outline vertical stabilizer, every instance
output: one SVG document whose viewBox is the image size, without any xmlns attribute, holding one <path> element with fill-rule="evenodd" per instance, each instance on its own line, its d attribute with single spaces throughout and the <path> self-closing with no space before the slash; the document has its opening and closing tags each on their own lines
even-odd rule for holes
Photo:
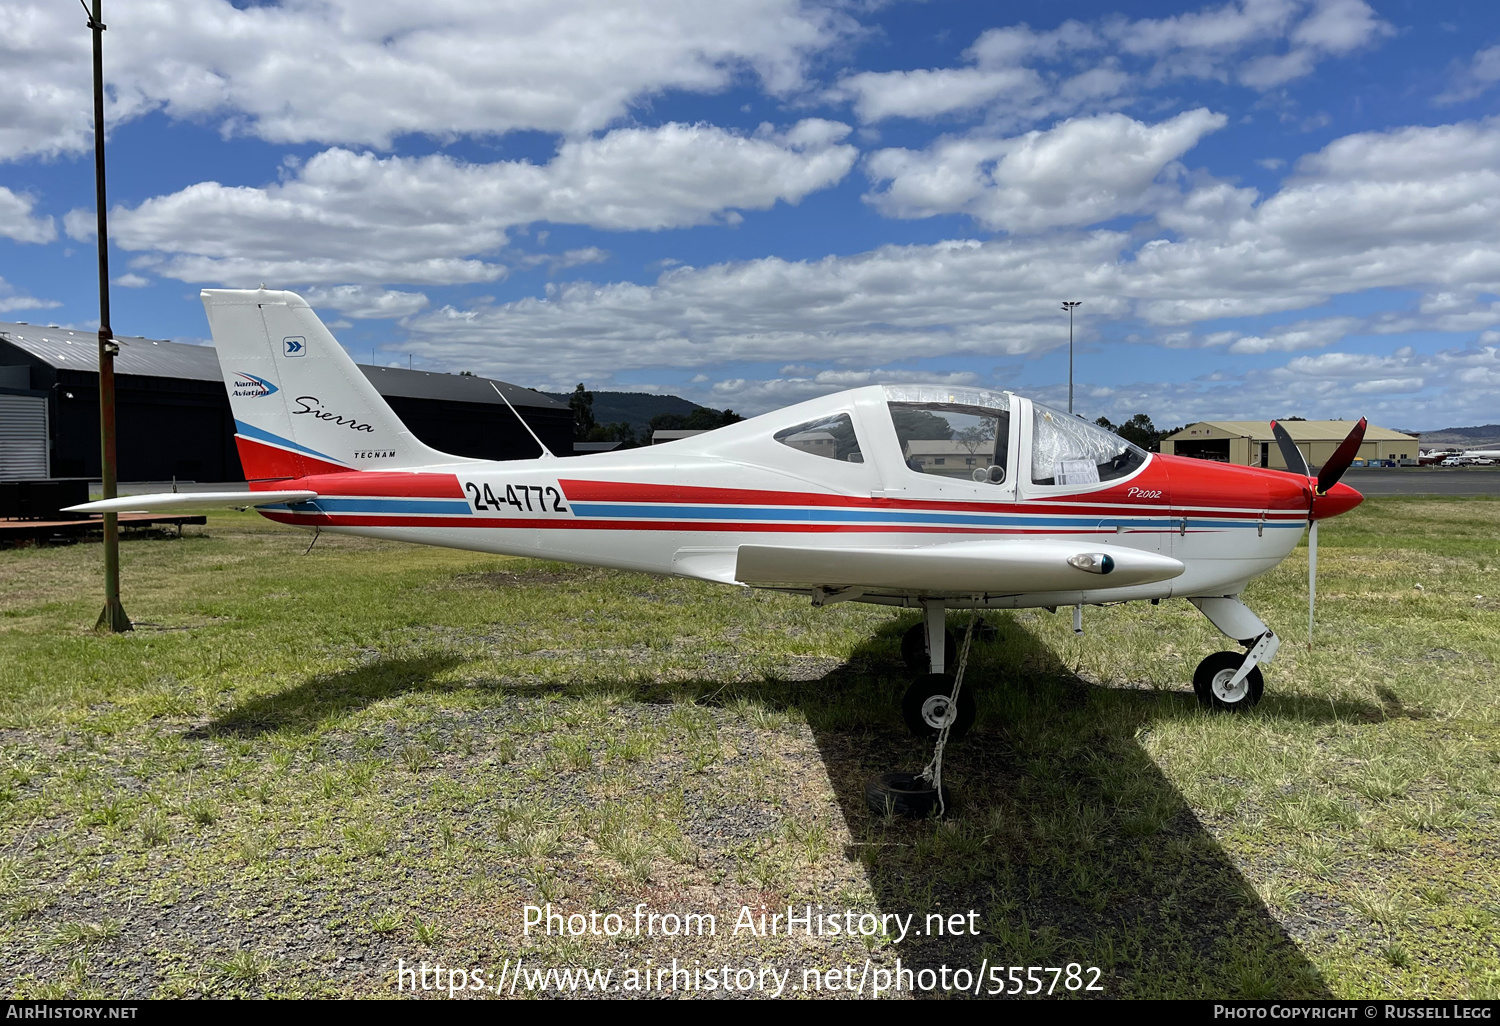
<svg viewBox="0 0 1500 1026">
<path fill-rule="evenodd" d="M 409 431 L 304 300 L 292 292 L 261 290 L 205 290 L 201 292 L 236 425 L 236 440 L 247 478 L 256 481 L 360 470 L 405 469 L 464 460 L 427 447 Z"/>
</svg>

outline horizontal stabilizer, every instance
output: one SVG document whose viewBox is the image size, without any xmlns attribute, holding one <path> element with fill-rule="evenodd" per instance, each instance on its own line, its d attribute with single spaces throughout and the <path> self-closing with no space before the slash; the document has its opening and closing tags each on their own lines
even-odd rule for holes
<svg viewBox="0 0 1500 1026">
<path fill-rule="evenodd" d="M 1007 594 L 1105 589 L 1158 582 L 1182 575 L 1185 564 L 1170 557 L 1121 546 L 1105 546 L 1083 539 L 1072 541 L 1030 538 L 1005 538 L 901 548 L 823 548 L 784 546 L 743 545 L 738 548 L 736 579 L 746 584 L 816 587 L 861 587 L 914 591 Z"/>
<path fill-rule="evenodd" d="M 227 508 L 238 509 L 271 504 L 307 501 L 317 497 L 317 491 L 303 490 L 163 493 L 124 496 L 66 507 L 63 511 L 77 513 L 103 513 L 214 510 Z"/>
</svg>

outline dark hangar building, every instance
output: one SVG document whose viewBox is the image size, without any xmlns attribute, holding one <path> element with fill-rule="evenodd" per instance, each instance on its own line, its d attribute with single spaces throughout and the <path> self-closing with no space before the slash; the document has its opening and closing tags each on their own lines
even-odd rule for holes
<svg viewBox="0 0 1500 1026">
<path fill-rule="evenodd" d="M 119 481 L 240 481 L 244 478 L 234 441 L 235 430 L 214 347 L 139 338 L 119 338 L 120 353 L 116 360 Z M 0 323 L 0 481 L 100 477 L 97 334 L 17 323 Z M 460 456 L 499 460 L 536 457 L 537 445 L 495 391 L 496 386 L 554 454 L 572 454 L 573 416 L 569 407 L 538 392 L 486 378 L 359 365 L 367 377 L 416 436 L 438 450 Z"/>
</svg>

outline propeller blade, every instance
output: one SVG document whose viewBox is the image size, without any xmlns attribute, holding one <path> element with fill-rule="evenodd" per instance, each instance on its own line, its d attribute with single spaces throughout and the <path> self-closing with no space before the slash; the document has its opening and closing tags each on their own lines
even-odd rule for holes
<svg viewBox="0 0 1500 1026">
<path fill-rule="evenodd" d="M 1327 493 L 1341 478 L 1357 454 L 1362 443 L 1367 427 L 1367 419 L 1362 417 L 1317 475 L 1317 494 L 1322 495 Z"/>
<path fill-rule="evenodd" d="M 1277 422 L 1272 421 L 1271 426 L 1288 471 L 1305 476 L 1311 476 L 1306 460 L 1286 429 Z"/>
<path fill-rule="evenodd" d="M 1313 644 L 1313 629 L 1315 616 L 1318 521 L 1312 519 L 1309 531 L 1308 546 L 1309 576 L 1308 592 L 1309 596 L 1309 645 Z"/>
</svg>

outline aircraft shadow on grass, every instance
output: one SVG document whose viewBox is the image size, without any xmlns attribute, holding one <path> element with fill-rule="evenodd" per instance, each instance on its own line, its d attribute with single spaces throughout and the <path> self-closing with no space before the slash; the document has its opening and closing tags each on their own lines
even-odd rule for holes
<svg viewBox="0 0 1500 1026">
<path fill-rule="evenodd" d="M 895 707 L 908 676 L 897 655 L 906 619 L 894 620 L 857 648 L 848 662 L 817 680 L 671 681 L 671 693 L 696 692 L 707 705 L 743 698 L 806 717 L 854 843 L 849 854 L 863 861 L 882 911 L 914 914 L 917 926 L 931 913 L 980 913 L 979 936 L 910 936 L 896 949 L 906 966 L 979 968 L 983 962 L 1030 966 L 1100 965 L 1109 993 L 1173 997 L 1329 997 L 1326 984 L 1138 740 L 1138 732 L 1160 722 L 1202 715 L 1191 693 L 1100 687 L 1080 678 L 1010 616 L 992 616 L 1001 630 L 998 641 L 976 645 L 967 680 L 975 687 L 980 709 L 976 730 L 948 747 L 944 779 L 953 789 L 955 812 L 946 823 L 889 820 L 868 811 L 863 786 L 872 775 L 894 769 L 921 770 L 933 746 L 908 734 Z M 464 657 L 443 653 L 370 663 L 242 703 L 208 725 L 206 733 L 251 736 L 278 731 L 306 731 L 395 695 L 464 686 L 435 680 Z M 1390 712 L 1374 706 L 1271 694 L 1256 714 L 1307 722 L 1378 720 Z M 661 701 L 666 690 L 639 680 L 605 686 L 636 689 L 643 700 Z M 530 693 L 568 690 L 561 685 L 518 688 Z"/>
<path fill-rule="evenodd" d="M 308 732 L 326 724 L 330 717 L 346 716 L 383 700 L 411 692 L 458 689 L 463 685 L 437 682 L 435 678 L 464 661 L 462 656 L 448 651 L 395 659 L 380 659 L 347 671 L 314 676 L 297 686 L 240 703 L 191 735 L 198 737 L 218 735 L 257 736 L 277 732 Z"/>
<path fill-rule="evenodd" d="M 845 665 L 819 681 L 797 683 L 788 703 L 805 709 L 829 776 L 882 910 L 903 913 L 980 912 L 982 935 L 909 937 L 899 951 L 908 964 L 978 968 L 983 962 L 1030 966 L 1100 965 L 1110 993 L 1165 997 L 1329 997 L 1328 986 L 1136 737 L 1156 723 L 1202 715 L 1192 693 L 1101 687 L 1079 678 L 1043 643 L 1008 616 L 989 616 L 1001 629 L 999 641 L 975 648 L 970 671 L 980 709 L 975 731 L 947 748 L 944 773 L 958 811 L 949 824 L 891 822 L 868 811 L 863 787 L 871 775 L 890 770 L 920 771 L 932 755 L 932 743 L 912 738 L 894 713 L 877 724 L 856 725 L 859 708 L 874 699 L 892 708 L 908 678 L 896 655 L 905 619 L 883 629 Z M 1381 719 L 1374 706 L 1271 694 L 1260 705 L 1263 715 L 1307 722 Z"/>
</svg>

